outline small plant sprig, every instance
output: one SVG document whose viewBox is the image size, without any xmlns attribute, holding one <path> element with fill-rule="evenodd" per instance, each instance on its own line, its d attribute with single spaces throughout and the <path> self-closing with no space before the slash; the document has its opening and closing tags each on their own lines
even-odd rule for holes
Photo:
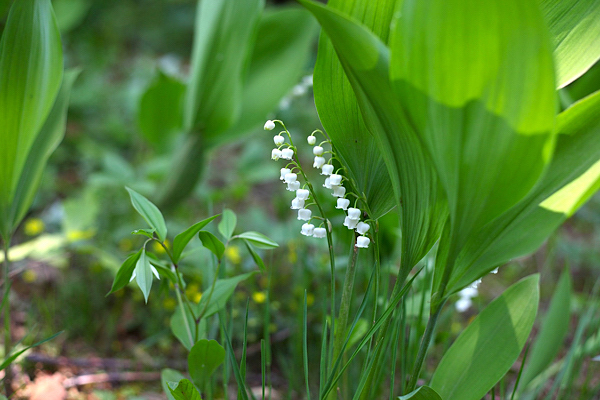
<svg viewBox="0 0 600 400">
<path fill-rule="evenodd" d="M 298 210 L 298 219 L 307 222 L 302 225 L 301 234 L 318 238 L 326 238 L 327 229 L 331 230 L 330 224 L 323 214 L 319 202 L 303 169 L 296 156 L 297 150 L 293 143 L 291 135 L 281 120 L 268 120 L 264 126 L 264 130 L 272 131 L 279 123 L 284 130 L 274 136 L 273 140 L 276 147 L 271 151 L 271 158 L 276 161 L 280 159 L 289 160 L 288 164 L 280 170 L 280 180 L 287 184 L 287 190 L 295 192 L 296 196 L 291 202 L 291 209 Z M 333 149 L 326 151 L 323 146 L 328 144 L 331 148 L 331 143 L 321 130 L 317 129 L 310 134 L 307 139 L 308 144 L 313 146 L 313 152 L 314 158 L 313 167 L 321 170 L 321 175 L 326 176 L 323 187 L 332 190 L 332 196 L 337 198 L 336 209 L 348 211 L 343 224 L 349 229 L 354 230 L 358 233 L 355 243 L 356 248 L 368 248 L 372 239 L 367 234 L 371 226 L 366 222 L 360 220 L 363 213 L 357 206 L 361 197 L 355 193 L 348 192 L 343 183 L 349 179 L 341 174 L 343 167 L 334 172 L 334 166 L 332 162 L 335 157 Z M 312 212 L 308 207 L 314 204 L 321 210 L 321 216 L 313 216 Z M 354 207 L 350 207 L 350 200 L 346 196 L 352 196 L 356 198 Z M 316 227 L 310 222 L 314 219 L 322 220 L 320 226 Z M 324 140 L 317 144 L 316 133 L 324 135 Z M 299 173 L 306 182 L 302 188 L 298 178 Z M 285 140 L 284 133 L 289 138 L 289 144 Z M 328 160 L 324 157 L 327 153 L 331 155 Z"/>
</svg>

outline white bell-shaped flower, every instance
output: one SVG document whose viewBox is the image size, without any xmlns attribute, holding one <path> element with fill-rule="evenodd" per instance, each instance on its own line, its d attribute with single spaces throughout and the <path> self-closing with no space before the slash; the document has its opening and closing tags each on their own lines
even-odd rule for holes
<svg viewBox="0 0 600 400">
<path fill-rule="evenodd" d="M 325 179 L 323 186 L 324 187 L 328 189 L 332 189 L 331 182 L 330 183 L 330 179 L 329 177 Z"/>
<path fill-rule="evenodd" d="M 346 216 L 343 225 L 347 227 L 349 229 L 354 229 L 356 228 L 359 221 L 358 219 L 353 219 Z"/>
<path fill-rule="evenodd" d="M 275 123 L 271 120 L 267 120 L 265 124 L 264 125 L 264 129 L 269 131 L 274 129 L 275 127 Z"/>
<path fill-rule="evenodd" d="M 278 149 L 274 149 L 272 150 L 271 159 L 273 160 L 277 160 L 282 157 L 282 152 Z"/>
<path fill-rule="evenodd" d="M 281 168 L 280 171 L 280 180 L 284 180 L 285 179 L 285 175 L 291 173 L 291 170 L 287 168 Z"/>
<path fill-rule="evenodd" d="M 361 213 L 360 209 L 354 208 L 349 208 L 348 211 L 348 217 L 351 219 L 353 219 L 358 221 L 360 219 Z"/>
<path fill-rule="evenodd" d="M 317 146 L 313 147 L 313 154 L 316 156 L 322 156 L 324 151 L 324 149 L 320 146 Z"/>
<path fill-rule="evenodd" d="M 499 268 L 495 268 L 494 270 L 490 271 L 492 274 L 497 274 L 499 270 Z"/>
<path fill-rule="evenodd" d="M 286 190 L 293 192 L 297 191 L 300 187 L 300 183 L 299 181 L 295 181 L 287 184 L 287 186 Z"/>
<path fill-rule="evenodd" d="M 314 160 L 313 167 L 319 169 L 324 165 L 326 161 L 324 157 L 320 156 L 315 156 Z"/>
<path fill-rule="evenodd" d="M 347 210 L 351 200 L 343 198 L 338 198 L 337 201 L 336 209 L 338 209 Z"/>
<path fill-rule="evenodd" d="M 314 231 L 314 225 L 309 223 L 305 223 L 304 225 L 303 223 L 301 230 L 301 234 L 307 236 L 312 236 Z"/>
<path fill-rule="evenodd" d="M 309 190 L 305 189 L 300 189 L 296 191 L 296 197 L 299 199 L 303 200 L 307 200 L 310 194 Z"/>
<path fill-rule="evenodd" d="M 322 166 L 322 170 L 321 175 L 325 175 L 328 176 L 332 174 L 334 169 L 334 166 L 330 164 L 326 164 Z"/>
<path fill-rule="evenodd" d="M 283 136 L 279 135 L 277 135 L 273 138 L 275 145 L 280 146 L 284 143 L 285 140 Z"/>
<path fill-rule="evenodd" d="M 315 145 L 316 141 L 316 137 L 312 135 L 310 135 L 309 137 L 308 135 L 307 141 L 309 145 Z"/>
<path fill-rule="evenodd" d="M 282 150 L 281 151 L 281 158 L 284 159 L 288 160 L 292 160 L 294 153 L 294 151 L 290 148 L 286 148 Z"/>
<path fill-rule="evenodd" d="M 468 286 L 470 287 L 466 287 L 459 292 L 459 296 L 462 298 L 470 298 L 477 297 L 478 295 L 478 289 Z"/>
<path fill-rule="evenodd" d="M 342 176 L 337 174 L 332 174 L 331 173 L 330 178 L 331 185 L 340 185 L 342 180 Z"/>
<path fill-rule="evenodd" d="M 291 172 L 284 175 L 284 179 L 285 183 L 289 183 L 296 182 L 297 180 L 297 174 Z"/>
<path fill-rule="evenodd" d="M 304 208 L 305 200 L 301 199 L 300 199 L 296 197 L 296 198 L 293 199 L 291 205 L 291 209 L 300 209 Z"/>
<path fill-rule="evenodd" d="M 361 248 L 368 248 L 369 244 L 370 244 L 370 240 L 368 237 L 364 236 L 359 236 L 358 238 L 357 236 L 356 247 Z"/>
<path fill-rule="evenodd" d="M 315 228 L 313 233 L 313 237 L 320 238 L 325 238 L 326 236 L 326 229 L 322 227 L 318 227 L 320 228 Z"/>
<path fill-rule="evenodd" d="M 333 186 L 333 191 L 332 195 L 335 197 L 344 197 L 346 191 L 345 187 L 341 186 Z"/>
<path fill-rule="evenodd" d="M 359 222 L 357 226 L 356 230 L 359 234 L 364 235 L 370 229 L 370 225 L 368 223 L 360 222 Z"/>
<path fill-rule="evenodd" d="M 300 220 L 308 221 L 311 219 L 312 213 L 310 209 L 306 209 L 304 208 L 298 210 L 298 215 L 297 219 Z"/>
<path fill-rule="evenodd" d="M 461 298 L 455 303 L 455 307 L 457 311 L 461 313 L 466 311 L 471 307 L 472 303 L 471 299 L 469 298 Z"/>
</svg>

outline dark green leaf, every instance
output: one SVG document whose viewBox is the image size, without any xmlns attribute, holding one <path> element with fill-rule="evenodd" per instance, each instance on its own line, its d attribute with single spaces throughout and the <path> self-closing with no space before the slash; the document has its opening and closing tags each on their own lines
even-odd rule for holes
<svg viewBox="0 0 600 400">
<path fill-rule="evenodd" d="M 245 245 L 253 259 L 263 274 L 266 270 L 266 267 L 262 259 L 258 254 L 252 247 L 252 246 L 249 242 L 244 240 Z"/>
<path fill-rule="evenodd" d="M 534 323 L 539 301 L 539 275 L 532 275 L 514 284 L 485 308 L 461 334 L 443 356 L 432 378 L 430 386 L 444 399 L 479 400 L 504 376 L 518 357 L 525 344 Z"/>
<path fill-rule="evenodd" d="M 264 249 L 271 249 L 280 246 L 275 242 L 266 236 L 260 233 L 252 231 L 249 231 L 235 236 L 235 238 L 243 239 L 247 241 L 257 248 Z"/>
<path fill-rule="evenodd" d="M 226 240 L 230 239 L 235 229 L 237 223 L 237 219 L 236 215 L 232 210 L 228 209 L 224 209 L 223 211 L 221 220 L 218 225 L 218 229 L 221 234 Z"/>
<path fill-rule="evenodd" d="M 217 215 L 207 218 L 193 225 L 181 233 L 176 236 L 173 242 L 173 250 L 172 250 L 174 262 L 177 263 L 179 260 L 183 251 L 191 239 L 204 227 L 219 215 Z"/>
<path fill-rule="evenodd" d="M 111 289 L 107 296 L 123 288 L 130 282 L 133 272 L 140 257 L 141 257 L 142 249 L 139 250 L 139 251 L 129 256 L 123 263 L 117 272 Z"/>
<path fill-rule="evenodd" d="M 188 366 L 190 375 L 195 385 L 201 389 L 206 387 L 207 382 L 218 366 L 219 366 L 225 361 L 225 350 L 219 343 L 214 340 L 201 339 L 193 346 L 188 355 Z"/>
<path fill-rule="evenodd" d="M 179 382 L 186 377 L 178 371 L 172 369 L 166 368 L 161 371 L 161 382 L 162 388 L 169 400 L 175 400 L 175 398 L 171 395 L 168 384 L 170 382 Z"/>
<path fill-rule="evenodd" d="M 183 99 L 185 91 L 185 85 L 178 80 L 165 74 L 161 71 L 157 71 L 157 75 L 141 98 L 138 113 L 138 124 L 142 133 L 147 140 L 159 151 L 165 148 L 169 138 L 181 128 L 182 124 L 182 115 Z"/>
<path fill-rule="evenodd" d="M 20 0 L 12 4 L 0 43 L 0 144 L 0 189 L 0 232 L 8 237 L 14 229 L 12 218 L 7 214 L 13 205 L 15 193 L 32 147 L 41 131 L 51 111 L 60 88 L 63 75 L 63 62 L 61 41 L 50 0 Z"/>
<path fill-rule="evenodd" d="M 136 210 L 156 232 L 159 239 L 163 242 L 166 240 L 167 230 L 164 218 L 158 208 L 146 198 L 130 188 L 126 187 L 127 191 L 129 192 L 132 204 Z"/>
<path fill-rule="evenodd" d="M 212 253 L 216 255 L 219 260 L 222 258 L 225 251 L 225 246 L 216 236 L 211 233 L 207 231 L 200 231 L 198 234 L 200 240 L 205 248 L 209 249 Z"/>
<path fill-rule="evenodd" d="M 427 386 L 423 386 L 406 395 L 398 397 L 398 400 L 442 400 L 442 398 L 431 388 Z"/>
<path fill-rule="evenodd" d="M 200 394 L 191 382 L 187 379 L 183 379 L 178 382 L 168 382 L 168 387 L 171 394 L 175 400 L 202 400 Z"/>
<path fill-rule="evenodd" d="M 521 388 L 525 388 L 529 382 L 550 365 L 562 347 L 566 336 L 570 329 L 570 320 L 571 314 L 570 310 L 572 291 L 572 283 L 568 268 L 565 269 L 557 285 L 548 310 L 544 320 L 527 359 L 527 363 L 521 379 Z"/>
<path fill-rule="evenodd" d="M 255 274 L 257 272 L 249 272 L 232 278 L 224 279 L 219 279 L 215 284 L 214 290 L 211 296 L 211 289 L 207 289 L 203 294 L 198 307 L 199 310 L 204 311 L 203 318 L 208 317 L 216 313 L 226 305 L 226 302 L 233 293 L 237 285 L 242 281 L 247 279 Z M 208 302 L 210 296 L 210 304 Z"/>
</svg>

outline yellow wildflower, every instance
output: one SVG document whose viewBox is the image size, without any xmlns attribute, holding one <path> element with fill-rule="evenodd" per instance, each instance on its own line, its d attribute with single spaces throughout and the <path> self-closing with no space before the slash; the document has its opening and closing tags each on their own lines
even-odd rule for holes
<svg viewBox="0 0 600 400">
<path fill-rule="evenodd" d="M 26 235 L 30 236 L 34 236 L 39 234 L 43 232 L 45 228 L 45 224 L 44 223 L 41 219 L 37 218 L 30 218 L 26 220 L 24 227 L 24 231 Z"/>
<path fill-rule="evenodd" d="M 252 295 L 253 301 L 258 304 L 261 304 L 265 302 L 267 297 L 265 293 L 263 292 L 254 292 Z"/>
<path fill-rule="evenodd" d="M 230 262 L 234 264 L 238 264 L 240 263 L 242 259 L 239 247 L 234 245 L 231 245 L 227 247 L 225 251 L 225 255 Z"/>
</svg>

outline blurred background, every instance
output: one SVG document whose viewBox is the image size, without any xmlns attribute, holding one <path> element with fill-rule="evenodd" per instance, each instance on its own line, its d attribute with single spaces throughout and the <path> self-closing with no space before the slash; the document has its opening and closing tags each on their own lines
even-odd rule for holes
<svg viewBox="0 0 600 400">
<path fill-rule="evenodd" d="M 125 187 L 130 186 L 154 201 L 169 172 L 169 163 L 182 142 L 176 128 L 157 138 L 146 125 L 142 100 L 151 88 L 164 81 L 176 90 L 188 77 L 197 1 L 193 0 L 53 0 L 62 36 L 67 68 L 82 67 L 82 72 L 73 89 L 65 139 L 52 156 L 33 207 L 14 238 L 14 335 L 30 343 L 63 330 L 60 336 L 27 354 L 22 366 L 23 386 L 54 372 L 69 377 L 101 371 L 155 372 L 166 366 L 184 370 L 186 352 L 169 330 L 169 319 L 177 304 L 173 293 L 165 284 L 155 285 L 147 305 L 135 284 L 107 297 L 116 271 L 130 252 L 138 249 L 144 240 L 130 232 L 145 225 L 132 208 Z M 266 118 L 283 119 L 300 147 L 300 158 L 309 167 L 313 156 L 304 138 L 320 126 L 312 98 L 311 76 L 317 48 L 318 27 L 304 24 L 309 46 L 285 54 L 299 69 L 294 84 L 279 89 L 283 94 L 270 112 L 262 115 L 260 121 L 235 133 L 227 132 L 207 151 L 198 185 L 165 211 L 171 233 L 227 208 L 236 211 L 239 231 L 254 230 L 265 234 L 281 244 L 277 250 L 263 254 L 268 271 L 239 285 L 230 308 L 233 325 L 242 326 L 246 302 L 250 298 L 248 326 L 249 381 L 260 387 L 260 338 L 271 338 L 271 370 L 270 379 L 280 398 L 296 398 L 302 391 L 301 312 L 305 289 L 309 308 L 309 335 L 319 338 L 328 297 L 329 269 L 324 242 L 300 236 L 300 225 L 289 205 L 292 197 L 279 182 L 280 163 L 271 162 L 272 135 L 261 128 Z M 600 274 L 600 196 L 596 196 L 534 255 L 501 267 L 499 273 L 484 279 L 472 309 L 462 314 L 450 313 L 442 320 L 440 346 L 456 337 L 469 318 L 518 278 L 541 270 L 543 311 L 563 269 L 568 266 L 575 281 L 575 313 L 586 311 L 592 290 Z M 155 375 L 141 375 L 131 383 L 125 379 L 89 385 L 72 385 L 68 398 L 111 399 L 162 398 L 160 384 Z M 381 220 L 383 274 L 393 275 L 398 256 L 397 214 L 393 211 Z M 191 300 L 198 302 L 207 284 L 202 270 L 209 267 L 208 256 L 199 248 L 183 267 L 194 278 L 185 291 Z M 560 93 L 563 107 L 600 88 L 600 64 Z M 257 269 L 245 249 L 229 246 L 225 257 L 228 276 Z M 351 239 L 346 229 L 335 231 L 338 264 L 342 266 Z M 360 270 L 356 290 L 364 293 L 371 270 Z M 268 1 L 268 9 L 298 6 L 292 1 Z M 600 374 L 599 364 L 582 366 L 586 374 Z M 335 213 L 329 201 L 335 225 L 340 227 L 343 215 Z M 234 331 L 234 347 L 241 342 L 241 331 Z M 0 28 L 7 15 L 0 8 Z M 316 352 L 320 342 L 316 338 L 311 343 Z M 597 333 L 598 323 L 588 329 Z"/>
</svg>

